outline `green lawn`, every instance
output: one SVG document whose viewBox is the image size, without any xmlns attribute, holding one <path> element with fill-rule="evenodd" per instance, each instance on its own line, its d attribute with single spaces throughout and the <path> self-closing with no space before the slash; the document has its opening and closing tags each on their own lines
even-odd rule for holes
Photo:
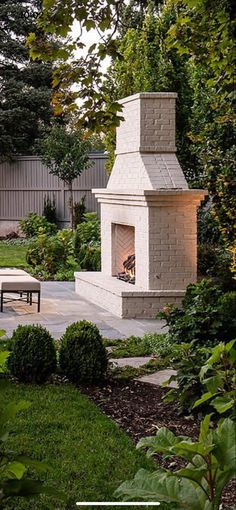
<svg viewBox="0 0 236 510">
<path fill-rule="evenodd" d="M 75 506 L 75 501 L 114 501 L 113 492 L 121 482 L 132 477 L 138 468 L 152 466 L 151 462 L 146 459 L 144 455 L 137 451 L 133 443 L 119 427 L 102 413 L 98 408 L 74 387 L 70 385 L 35 387 L 23 385 L 12 385 L 4 391 L 4 401 L 18 401 L 24 398 L 32 403 L 31 408 L 21 413 L 16 420 L 8 445 L 12 450 L 29 455 L 39 460 L 44 460 L 50 464 L 51 469 L 45 477 L 47 483 L 65 492 L 68 499 L 65 504 L 43 496 L 39 500 L 27 501 L 23 499 L 13 500 L 4 506 L 5 510 L 57 510 L 67 510 L 79 508 Z"/>
<path fill-rule="evenodd" d="M 0 267 L 19 267 L 23 268 L 27 266 L 26 260 L 25 256 L 26 258 L 27 245 L 22 244 L 22 245 L 18 244 L 14 245 L 15 244 L 8 244 L 4 242 L 0 241 Z"/>
</svg>

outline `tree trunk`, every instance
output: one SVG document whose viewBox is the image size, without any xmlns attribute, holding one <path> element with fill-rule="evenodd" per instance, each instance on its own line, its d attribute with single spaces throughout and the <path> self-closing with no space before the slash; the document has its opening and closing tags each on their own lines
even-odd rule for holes
<svg viewBox="0 0 236 510">
<path fill-rule="evenodd" d="M 75 227 L 74 209 L 73 192 L 73 191 L 72 182 L 69 182 L 68 185 L 69 195 L 68 206 L 70 218 L 70 227 L 71 227 L 73 231 Z"/>
</svg>

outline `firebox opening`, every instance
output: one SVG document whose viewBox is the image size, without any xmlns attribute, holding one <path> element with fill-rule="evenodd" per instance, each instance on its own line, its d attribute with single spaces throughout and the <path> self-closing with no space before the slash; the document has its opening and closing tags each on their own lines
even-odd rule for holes
<svg viewBox="0 0 236 510">
<path fill-rule="evenodd" d="M 123 281 L 128 283 L 135 284 L 135 230 L 134 226 L 112 223 L 112 275 Z"/>
</svg>

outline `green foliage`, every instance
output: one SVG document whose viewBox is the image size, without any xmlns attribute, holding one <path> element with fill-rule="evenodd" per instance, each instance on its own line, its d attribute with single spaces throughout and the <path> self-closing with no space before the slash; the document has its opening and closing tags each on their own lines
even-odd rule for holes
<svg viewBox="0 0 236 510">
<path fill-rule="evenodd" d="M 80 265 L 82 269 L 85 269 L 89 271 L 99 271 L 101 267 L 101 260 L 100 237 L 100 222 L 98 218 L 96 213 L 90 213 L 85 213 L 83 217 L 84 221 L 78 225 L 76 230 L 75 237 L 75 253 Z"/>
<path fill-rule="evenodd" d="M 219 286 L 213 285 L 211 281 L 207 280 L 203 280 L 197 284 L 190 284 L 187 288 L 186 294 L 183 301 L 183 308 L 179 309 L 172 306 L 167 306 L 158 315 L 158 317 L 166 320 L 169 327 L 169 333 L 173 342 L 180 343 L 184 342 L 187 343 L 194 341 L 197 346 L 215 345 L 217 342 L 230 340 L 234 338 L 236 334 L 236 320 L 235 316 L 236 302 L 236 292 L 228 292 L 224 294 Z"/>
<path fill-rule="evenodd" d="M 165 40 L 169 29 L 176 17 L 175 10 L 166 2 L 160 9 L 158 17 L 155 8 L 150 4 L 141 21 L 134 26 L 130 26 L 130 19 L 126 21 L 126 29 L 124 34 L 124 27 L 121 27 L 122 37 L 119 41 L 119 51 L 122 57 L 115 60 L 109 74 L 108 85 L 110 85 L 110 97 L 114 100 L 140 92 L 149 92 L 174 91 L 178 92 L 177 113 L 176 117 L 177 125 L 177 145 L 179 158 L 187 175 L 189 174 L 192 155 L 189 149 L 190 140 L 187 133 L 190 129 L 189 120 L 189 112 L 192 104 L 191 95 L 191 89 L 188 78 L 188 71 L 185 58 L 176 55 L 176 51 L 168 49 Z M 110 129 L 105 138 L 105 145 L 109 155 L 108 169 L 109 173 L 114 161 L 115 139 L 115 134 Z"/>
<path fill-rule="evenodd" d="M 68 187 L 69 193 L 69 197 L 68 206 L 70 214 L 71 228 L 73 229 L 75 225 L 74 212 L 73 193 L 72 184 L 75 179 L 82 174 L 83 171 L 91 166 L 91 161 L 88 154 L 91 147 L 89 139 L 85 137 L 83 133 L 78 131 L 71 131 L 63 126 L 53 126 L 38 143 L 37 151 L 43 162 L 49 169 L 50 173 L 58 177 L 65 182 Z"/>
<path fill-rule="evenodd" d="M 148 333 L 144 335 L 143 339 L 149 346 L 153 354 L 159 358 L 167 359 L 169 360 L 178 358 L 178 348 L 173 340 L 169 334 Z"/>
<path fill-rule="evenodd" d="M 202 367 L 206 362 L 209 356 L 209 349 L 203 348 L 198 348 L 191 344 L 186 344 L 177 345 L 178 349 L 176 358 L 174 361 L 174 367 L 177 372 L 176 375 L 172 375 L 164 385 L 165 386 L 173 381 L 177 382 L 177 388 L 171 388 L 166 394 L 164 398 L 167 402 L 176 402 L 179 414 L 192 412 L 195 401 L 201 396 L 204 391 L 203 383 L 201 383 L 199 374 Z"/>
<path fill-rule="evenodd" d="M 236 283 L 233 277 L 232 269 L 231 271 L 230 267 L 233 259 L 231 252 L 227 250 L 222 246 L 211 244 L 198 244 L 198 273 L 201 277 L 205 276 L 209 277 L 210 276 L 215 283 L 221 286 L 223 291 L 236 290 Z"/>
<path fill-rule="evenodd" d="M 126 501 L 138 499 L 145 501 L 159 501 L 174 504 L 180 509 L 195 510 L 219 510 L 221 506 L 221 497 L 224 489 L 236 473 L 235 458 L 235 447 L 234 443 L 236 431 L 234 422 L 229 419 L 224 420 L 218 424 L 217 428 L 212 430 L 210 426 L 211 415 L 207 415 L 202 422 L 198 442 L 193 442 L 190 438 L 183 436 L 175 436 L 171 431 L 164 427 L 158 430 L 155 436 L 144 438 L 137 444 L 138 448 L 147 448 L 147 455 L 151 456 L 157 453 L 171 457 L 177 456 L 187 462 L 187 466 L 173 472 L 169 470 L 159 468 L 152 472 L 145 470 L 139 470 L 133 480 L 125 482 L 117 489 L 115 496 Z"/>
<path fill-rule="evenodd" d="M 26 236 L 28 238 L 35 237 L 42 233 L 46 235 L 54 235 L 57 230 L 57 228 L 55 224 L 48 221 L 46 217 L 38 215 L 37 213 L 29 212 L 26 218 L 20 220 L 20 227 L 22 231 Z"/>
<path fill-rule="evenodd" d="M 41 274 L 50 278 L 57 274 L 57 279 L 59 279 L 59 274 L 65 272 L 77 270 L 79 265 L 74 257 L 74 234 L 72 230 L 68 229 L 64 229 L 57 232 L 55 236 L 48 237 L 46 234 L 39 232 L 38 238 L 33 241 L 29 247 L 26 256 L 27 261 L 34 269 L 35 274 Z"/>
<path fill-rule="evenodd" d="M 57 224 L 56 207 L 55 195 L 53 195 L 53 199 L 51 199 L 49 195 L 45 195 L 44 200 L 43 215 L 49 223 Z"/>
<path fill-rule="evenodd" d="M 46 164 L 52 174 L 60 178 L 68 185 L 86 169 L 92 164 L 89 160 L 88 153 L 91 147 L 89 140 L 85 138 L 81 132 L 71 132 L 63 126 L 53 126 L 49 132 L 39 141 L 38 150 L 43 162 Z"/>
<path fill-rule="evenodd" d="M 144 356 L 155 355 L 159 359 L 170 359 L 174 357 L 176 359 L 178 354 L 178 350 L 168 334 L 149 333 L 141 337 L 132 336 L 125 339 L 119 339 L 111 340 L 109 339 L 103 340 L 104 345 L 108 346 L 112 346 L 112 351 L 109 355 L 110 358 L 120 358 L 140 356 Z"/>
<path fill-rule="evenodd" d="M 236 405 L 236 359 L 235 340 L 225 344 L 221 342 L 211 350 L 211 355 L 202 367 L 200 371 L 200 380 L 206 389 L 207 390 L 194 404 L 193 408 L 197 407 L 202 404 L 209 403 L 214 408 L 217 413 L 222 414 L 228 412 L 235 415 Z"/>
<path fill-rule="evenodd" d="M 212 213 L 212 207 L 204 206 L 198 210 L 198 233 L 197 231 L 198 238 L 198 242 L 200 245 L 209 244 L 214 246 L 218 246 L 222 242 L 221 235 L 219 227 L 219 223 Z"/>
<path fill-rule="evenodd" d="M 23 382 L 41 384 L 45 382 L 48 378 L 56 369 L 57 364 L 56 359 L 56 352 L 52 337 L 46 329 L 39 325 L 32 325 L 23 326 L 19 325 L 12 335 L 12 350 L 8 362 L 9 368 L 11 372 L 18 380 Z"/>
<path fill-rule="evenodd" d="M 86 199 L 86 195 L 84 195 L 78 203 L 77 201 L 74 205 L 75 224 L 75 228 L 81 223 L 84 221 L 84 215 L 86 211 L 85 201 Z"/>
<path fill-rule="evenodd" d="M 213 147 L 208 148 L 202 157 L 203 164 L 207 175 L 207 185 L 212 197 L 213 214 L 219 224 L 221 235 L 227 247 L 236 248 L 236 176 L 235 167 L 236 147 L 234 146 L 227 150 L 227 147 L 223 146 L 222 149 Z"/>
<path fill-rule="evenodd" d="M 1 90 L 0 103 L 0 159 L 12 158 L 15 154 L 32 154 L 32 150 L 35 139 L 39 136 L 41 130 L 48 126 L 52 119 L 51 97 L 52 93 L 52 69 L 51 64 L 47 64 L 40 61 L 33 63 L 29 56 L 29 51 L 26 47 L 26 39 L 29 32 L 36 31 L 39 37 L 41 33 L 37 30 L 36 21 L 41 6 L 38 0 L 24 2 L 17 0 L 2 0 L 0 6 L 1 33 L 0 44 L 1 63 L 0 68 L 0 86 Z"/>
<path fill-rule="evenodd" d="M 83 269 L 84 269 L 88 271 L 100 271 L 101 269 L 101 250 L 100 246 L 97 246 L 83 245 L 80 250 L 79 255 L 79 262 L 82 270 Z"/>
<path fill-rule="evenodd" d="M 212 198 L 212 212 L 219 226 L 222 238 L 227 246 L 235 247 L 236 204 L 235 199 L 236 179 L 234 166 L 235 154 L 234 139 L 235 141 L 234 108 L 233 102 L 235 55 L 233 41 L 234 24 L 232 7 L 227 0 L 211 2 L 210 8 L 204 0 L 198 1 L 196 5 L 190 0 L 177 1 L 177 17 L 169 31 L 167 43 L 170 48 L 176 48 L 178 54 L 187 57 L 193 96 L 190 136 L 192 143 L 192 152 L 196 158 L 196 164 L 202 177 L 198 182 L 207 187 Z"/>
<path fill-rule="evenodd" d="M 96 325 L 87 321 L 79 321 L 68 326 L 61 340 L 61 345 L 59 357 L 60 366 L 63 373 L 67 376 L 69 380 L 75 383 L 87 383 L 100 382 L 104 377 L 107 366 L 107 359 L 105 347 L 103 345 L 101 336 Z"/>
<path fill-rule="evenodd" d="M 93 243 L 93 244 L 101 242 L 100 241 L 100 222 L 98 218 L 97 213 L 94 212 L 84 213 L 84 221 L 77 226 L 77 243 L 81 245 L 86 244 Z"/>
</svg>

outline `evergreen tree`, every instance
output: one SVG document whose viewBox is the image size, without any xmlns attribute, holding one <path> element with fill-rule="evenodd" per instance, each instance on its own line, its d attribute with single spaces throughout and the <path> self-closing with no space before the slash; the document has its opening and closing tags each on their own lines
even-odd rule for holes
<svg viewBox="0 0 236 510">
<path fill-rule="evenodd" d="M 1 26 L 0 37 L 0 157 L 4 158 L 15 154 L 31 154 L 32 146 L 40 131 L 44 126 L 49 124 L 52 117 L 51 103 L 51 65 L 39 62 L 34 62 L 30 59 L 26 41 L 28 34 L 32 31 L 37 31 L 36 24 L 36 19 L 40 11 L 41 4 L 39 0 L 24 1 L 20 0 L 2 0 L 0 6 L 0 22 Z"/>
</svg>

